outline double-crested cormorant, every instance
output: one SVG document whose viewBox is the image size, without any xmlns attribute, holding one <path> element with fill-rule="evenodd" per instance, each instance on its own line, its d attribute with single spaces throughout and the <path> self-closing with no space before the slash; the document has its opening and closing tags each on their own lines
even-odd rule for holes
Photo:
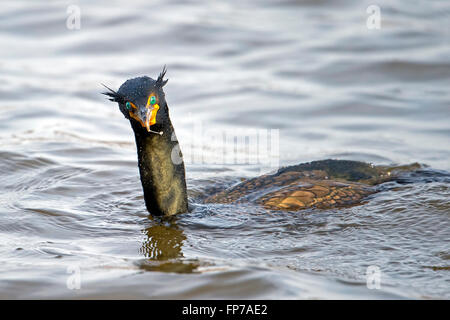
<svg viewBox="0 0 450 320">
<path fill-rule="evenodd" d="M 117 92 L 107 87 L 108 91 L 103 93 L 119 105 L 119 109 L 130 122 L 135 135 L 140 175 L 147 209 L 152 215 L 171 215 L 189 211 L 185 178 L 185 168 L 180 149 L 169 115 L 169 110 L 163 89 L 168 80 L 164 80 L 166 70 L 165 67 L 156 80 L 144 76 L 131 79 L 122 84 Z M 296 210 L 313 207 L 320 208 L 328 208 L 358 204 L 368 195 L 376 192 L 374 185 L 393 179 L 399 171 L 418 169 L 418 164 L 399 167 L 374 166 L 363 162 L 344 160 L 323 160 L 282 168 L 277 173 L 250 179 L 207 198 L 205 202 L 230 203 L 255 202 L 269 209 Z"/>
</svg>

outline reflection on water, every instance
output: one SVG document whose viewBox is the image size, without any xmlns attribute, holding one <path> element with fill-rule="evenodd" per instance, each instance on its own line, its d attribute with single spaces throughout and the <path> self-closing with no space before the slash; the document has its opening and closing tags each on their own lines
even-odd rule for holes
<svg viewBox="0 0 450 320">
<path fill-rule="evenodd" d="M 146 240 L 142 243 L 141 253 L 151 260 L 164 260 L 175 259 L 183 256 L 182 251 L 182 247 L 183 241 L 187 239 L 182 230 L 180 230 L 173 222 L 169 225 L 160 225 L 158 224 L 150 227 L 144 230 L 144 234 L 147 236 Z"/>
<path fill-rule="evenodd" d="M 143 231 L 146 236 L 145 240 L 142 244 L 140 251 L 147 259 L 139 262 L 139 267 L 145 270 L 150 271 L 186 273 L 193 272 L 199 265 L 194 261 L 184 261 L 182 249 L 183 243 L 186 239 L 186 237 L 181 229 L 177 227 L 174 217 L 170 219 L 162 219 L 164 220 L 168 220 L 167 224 L 156 224 L 148 228 Z"/>
<path fill-rule="evenodd" d="M 450 2 L 442 1 L 381 0 L 381 29 L 366 29 L 367 8 L 373 1 L 330 0 L 314 1 L 188 1 L 168 0 L 119 2 L 102 0 L 76 2 L 81 11 L 81 30 L 68 30 L 66 24 L 68 1 L 9 1 L 0 5 L 0 41 L 8 46 L 0 54 L 0 298 L 340 298 L 450 298 L 450 178 L 450 91 Z M 359 160 L 382 164 L 424 163 L 430 167 L 399 181 L 385 184 L 361 206 L 331 210 L 308 210 L 301 212 L 268 212 L 256 206 L 202 204 L 205 196 L 260 173 L 261 165 L 214 164 L 215 155 L 224 150 L 204 138 L 202 162 L 195 161 L 195 141 L 211 129 L 239 133 L 247 129 L 279 129 L 280 165 L 330 158 Z M 168 67 L 166 93 L 174 126 L 187 162 L 186 173 L 192 211 L 171 220 L 149 218 L 143 200 L 132 130 L 117 108 L 101 95 L 102 82 L 115 89 L 129 77 L 158 74 L 165 63 Z M 382 274 L 381 290 L 369 290 L 366 284 L 366 271 L 369 266 L 377 266 Z M 78 266 L 82 274 L 81 290 L 67 289 L 67 270 Z M 205 132 L 194 131 L 201 124 Z"/>
</svg>

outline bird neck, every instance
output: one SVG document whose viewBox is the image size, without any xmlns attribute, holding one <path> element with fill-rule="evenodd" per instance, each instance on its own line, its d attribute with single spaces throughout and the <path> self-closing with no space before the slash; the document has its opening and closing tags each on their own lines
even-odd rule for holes
<svg viewBox="0 0 450 320">
<path fill-rule="evenodd" d="M 157 131 L 163 131 L 162 135 L 148 132 L 138 124 L 132 122 L 132 126 L 134 131 L 137 149 L 139 170 L 146 206 L 149 212 L 154 215 L 171 215 L 188 211 L 187 194 L 185 176 L 185 168 L 180 148 L 172 125 L 170 119 L 162 125 L 155 124 L 151 129 Z"/>
</svg>

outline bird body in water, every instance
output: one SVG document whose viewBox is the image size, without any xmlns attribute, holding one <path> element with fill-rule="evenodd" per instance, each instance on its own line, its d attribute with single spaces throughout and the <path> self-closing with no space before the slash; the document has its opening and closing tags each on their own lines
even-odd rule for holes
<svg viewBox="0 0 450 320">
<path fill-rule="evenodd" d="M 377 192 L 376 185 L 395 179 L 401 172 L 414 170 L 421 167 L 416 163 L 405 166 L 375 166 L 363 162 L 347 160 L 337 160 L 327 159 L 282 168 L 273 174 L 265 175 L 244 181 L 234 186 L 207 198 L 205 202 L 230 203 L 254 202 L 272 210 L 297 210 L 309 208 L 316 208 L 327 209 L 360 204 L 365 197 Z"/>
<path fill-rule="evenodd" d="M 375 185 L 395 179 L 403 171 L 411 171 L 421 167 L 417 164 L 395 167 L 377 166 L 357 161 L 328 159 L 286 167 L 273 174 L 265 175 L 244 181 L 205 199 L 206 203 L 255 203 L 273 210 L 298 210 L 308 208 L 332 208 L 360 204 L 365 197 L 376 192 Z M 172 215 L 189 211 L 185 178 L 185 168 L 180 148 L 169 115 L 169 110 L 163 89 L 167 82 L 164 78 L 166 71 L 165 67 L 156 80 L 145 76 L 131 79 L 122 84 L 117 92 L 107 87 L 108 91 L 103 93 L 119 105 L 119 109 L 130 122 L 135 135 L 140 176 L 147 210 L 154 215 Z"/>
</svg>

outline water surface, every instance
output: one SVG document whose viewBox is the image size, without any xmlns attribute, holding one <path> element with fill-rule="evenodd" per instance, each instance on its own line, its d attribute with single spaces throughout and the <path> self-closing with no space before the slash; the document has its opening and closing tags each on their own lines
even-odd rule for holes
<svg viewBox="0 0 450 320">
<path fill-rule="evenodd" d="M 81 29 L 69 30 L 66 25 L 68 1 L 3 1 L 0 11 L 0 158 L 0 298 L 12 298 L 377 298 L 450 298 L 450 202 L 450 92 L 450 4 L 446 1 L 378 1 L 382 16 L 381 30 L 366 29 L 368 1 L 126 1 L 77 1 L 81 14 Z M 382 164 L 419 162 L 428 166 L 420 173 L 406 177 L 402 183 L 390 183 L 361 206 L 343 209 L 272 213 L 256 206 L 201 204 L 204 195 L 270 170 L 262 163 L 251 164 L 215 163 L 215 155 L 223 149 L 208 140 L 208 130 L 240 132 L 245 129 L 279 129 L 279 165 L 329 158 L 350 159 Z M 133 132 L 116 106 L 100 95 L 102 82 L 116 90 L 126 79 L 144 74 L 155 77 L 165 64 L 169 67 L 166 97 L 186 161 L 187 181 L 193 211 L 170 219 L 151 218 L 145 209 L 136 161 Z M 365 273 L 370 265 L 381 270 L 381 289 L 368 289 Z M 81 271 L 81 289 L 71 291 L 66 284 L 75 271 Z M 249 154 L 237 152 L 237 160 Z"/>
</svg>

